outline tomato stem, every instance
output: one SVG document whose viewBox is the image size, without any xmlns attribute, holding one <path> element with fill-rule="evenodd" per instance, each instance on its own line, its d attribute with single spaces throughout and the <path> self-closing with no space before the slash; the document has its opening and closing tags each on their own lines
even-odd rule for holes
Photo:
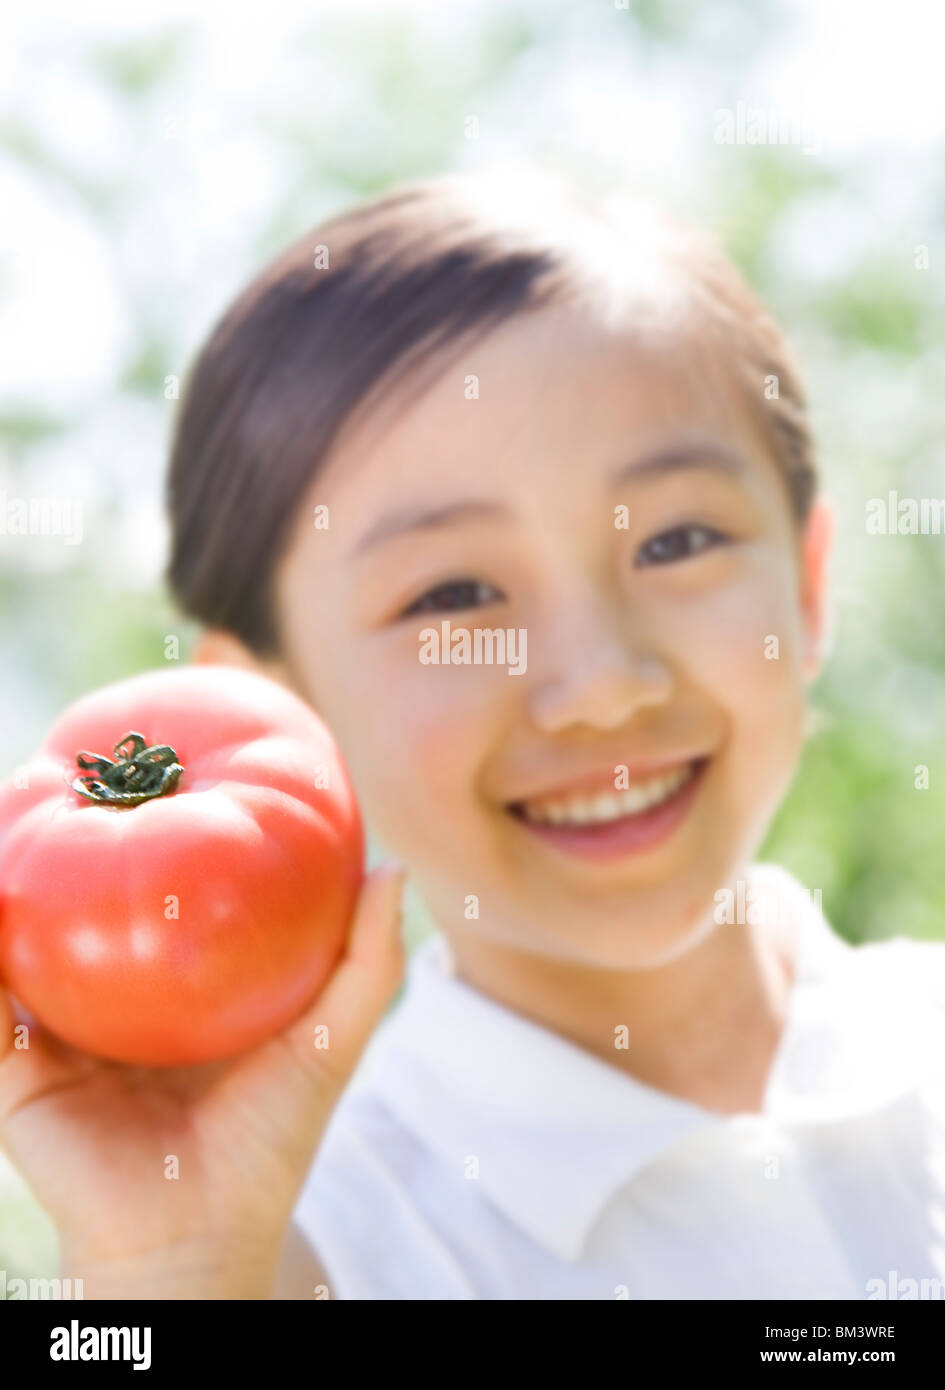
<svg viewBox="0 0 945 1390">
<path fill-rule="evenodd" d="M 78 794 L 97 803 L 125 807 L 132 807 L 173 791 L 185 768 L 179 763 L 175 750 L 167 745 L 148 746 L 143 734 L 132 731 L 123 736 L 113 748 L 115 760 L 82 751 L 76 755 L 76 762 L 84 775 L 75 778 L 71 785 Z"/>
</svg>

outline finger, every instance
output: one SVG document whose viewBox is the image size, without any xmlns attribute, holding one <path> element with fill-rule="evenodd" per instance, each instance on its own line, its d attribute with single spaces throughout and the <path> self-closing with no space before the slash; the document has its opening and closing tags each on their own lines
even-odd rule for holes
<svg viewBox="0 0 945 1390">
<path fill-rule="evenodd" d="M 23 1003 L 5 988 L 0 987 L 0 1066 L 10 1058 L 10 1054 L 19 1055 L 29 1050 L 41 1037 L 44 1041 L 48 1035 L 39 1022 Z"/>
<path fill-rule="evenodd" d="M 8 1021 L 0 1017 L 0 1025 L 8 1025 L 8 1038 L 11 1050 L 16 1052 L 29 1050 L 42 1055 L 43 1062 L 50 1060 L 76 1066 L 84 1062 L 97 1063 L 96 1059 L 57 1036 L 32 1013 L 20 999 L 5 991 L 1 991 L 5 996 L 5 1003 L 10 1016 Z M 4 1055 L 4 1048 L 0 1045 L 0 1064 Z"/>
<path fill-rule="evenodd" d="M 323 991 L 307 1011 L 284 1035 L 294 1050 L 322 1078 L 326 1071 L 343 1087 L 403 978 L 405 955 L 401 932 L 402 918 L 401 902 L 405 871 L 399 864 L 385 864 L 374 871 L 363 884 L 343 957 Z M 316 1047 L 316 1036 L 326 1045 Z"/>
<path fill-rule="evenodd" d="M 15 1039 L 14 1030 L 15 1025 L 12 1005 L 6 990 L 0 985 L 0 1062 L 4 1059 L 9 1051 L 13 1048 Z"/>
<path fill-rule="evenodd" d="M 0 1148 L 9 1153 L 9 1137 L 4 1128 L 20 1108 L 60 1085 L 77 1070 L 65 1049 L 15 997 L 0 987 Z"/>
<path fill-rule="evenodd" d="M 75 1079 L 102 1066 L 101 1060 L 61 1039 L 39 1020 L 21 1000 L 0 985 L 0 1124 L 22 1103 L 39 1097 L 69 1079 Z"/>
</svg>

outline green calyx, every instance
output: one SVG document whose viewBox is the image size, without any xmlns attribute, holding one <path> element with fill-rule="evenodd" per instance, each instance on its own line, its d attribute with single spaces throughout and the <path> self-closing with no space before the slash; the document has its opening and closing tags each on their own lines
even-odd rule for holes
<svg viewBox="0 0 945 1390">
<path fill-rule="evenodd" d="M 136 732 L 128 732 L 113 748 L 114 760 L 84 752 L 76 754 L 76 762 L 83 774 L 72 782 L 72 790 L 95 803 L 124 807 L 132 807 L 174 791 L 184 768 L 178 761 L 176 751 L 168 745 L 147 746 L 144 736 Z"/>
</svg>

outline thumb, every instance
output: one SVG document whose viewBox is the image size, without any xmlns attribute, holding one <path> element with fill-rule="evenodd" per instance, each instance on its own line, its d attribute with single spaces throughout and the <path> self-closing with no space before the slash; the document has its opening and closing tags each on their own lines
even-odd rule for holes
<svg viewBox="0 0 945 1390">
<path fill-rule="evenodd" d="M 14 1040 L 14 1017 L 8 994 L 0 978 L 0 1058 L 4 1057 L 13 1048 Z"/>
<path fill-rule="evenodd" d="M 285 1040 L 321 1080 L 328 1076 L 340 1091 L 345 1086 L 371 1036 L 404 977 L 405 951 L 402 939 L 402 895 L 405 873 L 402 865 L 391 862 L 374 869 L 362 886 L 344 954 L 322 992 L 302 1017 L 286 1031 Z M 314 1029 L 323 1029 L 328 1043 L 324 1049 L 313 1047 Z"/>
</svg>

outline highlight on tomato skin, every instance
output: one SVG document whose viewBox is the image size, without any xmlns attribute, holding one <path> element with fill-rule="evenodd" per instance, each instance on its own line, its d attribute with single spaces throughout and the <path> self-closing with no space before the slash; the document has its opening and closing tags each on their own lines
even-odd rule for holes
<svg viewBox="0 0 945 1390">
<path fill-rule="evenodd" d="M 273 680 L 236 668 L 200 665 L 144 673 L 84 695 L 59 717 L 38 752 L 0 790 L 0 981 L 53 1035 L 98 1057 L 140 1065 L 181 1066 L 239 1055 L 295 1021 L 319 992 L 342 954 L 364 874 L 364 831 L 357 801 L 339 751 L 325 724 L 304 702 Z M 87 795 L 98 783 L 106 795 Z"/>
</svg>

